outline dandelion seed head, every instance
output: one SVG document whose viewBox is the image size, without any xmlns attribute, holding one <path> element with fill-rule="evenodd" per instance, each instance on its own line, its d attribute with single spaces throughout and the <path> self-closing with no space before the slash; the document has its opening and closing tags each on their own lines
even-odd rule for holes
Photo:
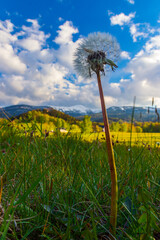
<svg viewBox="0 0 160 240">
<path fill-rule="evenodd" d="M 89 34 L 87 38 L 82 39 L 78 47 L 75 52 L 74 57 L 74 67 L 78 74 L 85 78 L 90 78 L 96 71 L 95 67 L 96 63 L 95 61 L 95 65 L 91 63 L 92 62 L 87 60 L 91 57 L 92 57 L 92 52 L 96 53 L 101 59 L 100 66 L 99 64 L 101 73 L 103 73 L 105 69 L 106 71 L 110 70 L 110 64 L 104 61 L 104 57 L 105 57 L 110 61 L 115 63 L 118 59 L 120 54 L 120 47 L 115 37 L 114 37 L 108 33 L 103 33 L 97 32 Z M 87 49 L 88 51 L 84 50 Z M 116 64 L 115 65 L 117 68 Z"/>
</svg>

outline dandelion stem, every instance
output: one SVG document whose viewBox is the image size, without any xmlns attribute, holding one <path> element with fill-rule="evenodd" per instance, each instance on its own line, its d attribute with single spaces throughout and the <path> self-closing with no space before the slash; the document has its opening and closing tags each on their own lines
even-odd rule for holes
<svg viewBox="0 0 160 240">
<path fill-rule="evenodd" d="M 101 71 L 97 71 L 97 79 L 98 83 L 99 91 L 101 102 L 102 111 L 103 115 L 104 127 L 105 131 L 107 148 L 109 165 L 110 169 L 111 177 L 111 204 L 110 223 L 110 232 L 111 234 L 110 239 L 114 239 L 116 233 L 117 215 L 117 209 L 118 193 L 117 174 L 115 162 L 114 155 L 111 138 L 110 135 L 109 124 L 106 110 L 103 92 L 101 81 L 100 72 Z"/>
</svg>

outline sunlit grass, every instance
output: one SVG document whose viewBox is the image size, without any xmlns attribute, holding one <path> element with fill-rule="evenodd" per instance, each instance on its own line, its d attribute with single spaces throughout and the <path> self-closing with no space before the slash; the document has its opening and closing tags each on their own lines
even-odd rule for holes
<svg viewBox="0 0 160 240">
<path fill-rule="evenodd" d="M 103 139 L 103 133 L 81 134 L 61 134 L 57 132 L 47 138 L 45 136 L 40 125 L 37 128 L 38 136 L 22 135 L 15 129 L 11 129 L 7 124 L 0 127 L 0 174 L 1 178 L 0 187 L 1 198 L 0 215 L 0 233 L 1 239 L 67 239 L 107 239 L 109 227 L 110 197 L 110 173 L 106 153 L 106 147 Z M 159 176 L 160 168 L 159 162 L 160 156 L 159 148 L 155 147 L 148 148 L 148 145 L 132 145 L 130 149 L 128 144 L 124 144 L 123 139 L 130 135 L 123 134 L 122 141 L 120 139 L 121 133 L 116 133 L 114 149 L 118 175 L 119 195 L 118 210 L 117 239 L 150 239 L 145 236 L 154 237 L 159 240 L 159 202 L 160 198 L 159 194 L 160 180 Z M 88 140 L 90 136 L 95 136 L 94 141 Z M 144 136 L 136 133 L 135 136 Z M 134 138 L 134 133 L 132 133 L 132 141 Z"/>
</svg>

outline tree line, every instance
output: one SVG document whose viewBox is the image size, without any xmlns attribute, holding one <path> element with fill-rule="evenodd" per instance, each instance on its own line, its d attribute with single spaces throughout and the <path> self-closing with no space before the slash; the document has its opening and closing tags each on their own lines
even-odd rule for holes
<svg viewBox="0 0 160 240">
<path fill-rule="evenodd" d="M 55 110 L 50 113 L 45 110 L 43 111 L 37 110 L 33 110 L 19 116 L 18 119 L 12 119 L 16 125 L 17 122 L 32 123 L 33 129 L 36 123 L 42 123 L 45 129 L 51 129 L 55 131 L 57 129 L 63 128 L 67 130 L 67 131 L 76 132 L 84 132 L 88 133 L 95 132 L 102 132 L 104 127 L 103 123 L 92 122 L 91 117 L 86 115 L 82 121 L 78 120 L 75 118 Z M 135 132 L 139 133 L 146 132 L 160 132 L 160 126 L 159 122 L 134 122 L 131 126 L 131 123 L 127 122 L 122 121 L 124 120 L 120 120 L 118 121 L 111 121 L 110 126 L 110 131 L 115 132 Z"/>
</svg>

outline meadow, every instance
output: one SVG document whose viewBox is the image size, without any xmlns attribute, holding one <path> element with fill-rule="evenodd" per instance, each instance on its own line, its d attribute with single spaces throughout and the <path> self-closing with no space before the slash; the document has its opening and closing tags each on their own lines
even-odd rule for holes
<svg viewBox="0 0 160 240">
<path fill-rule="evenodd" d="M 111 196 L 110 187 L 111 185 L 110 174 L 106 152 L 106 144 L 104 141 L 104 133 L 70 133 L 62 134 L 58 131 L 51 133 L 47 138 L 42 130 L 44 129 L 42 125 L 37 125 L 37 130 L 40 134 L 27 134 L 19 127 L 13 128 L 3 123 L 0 127 L 0 212 L 0 238 L 10 240 L 26 239 L 30 240 L 37 239 L 64 239 L 68 240 L 83 239 L 87 240 L 98 239 L 108 239 L 110 203 Z M 160 239 L 160 173 L 160 150 L 159 145 L 160 134 L 148 133 L 127 133 L 111 132 L 114 145 L 114 152 L 117 168 L 119 193 L 118 200 L 118 219 L 115 239 L 128 239 L 135 240 Z"/>
<path fill-rule="evenodd" d="M 117 144 L 117 143 L 121 144 L 125 144 L 126 146 L 131 144 L 132 145 L 137 145 L 139 146 L 146 145 L 158 147 L 160 146 L 160 133 L 141 133 L 117 132 L 111 132 L 111 136 L 113 144 Z M 105 141 L 105 134 L 102 132 L 98 133 L 94 133 L 86 134 L 87 133 L 81 134 L 82 139 L 86 140 L 91 142 L 96 140 L 97 139 L 100 141 Z"/>
</svg>

